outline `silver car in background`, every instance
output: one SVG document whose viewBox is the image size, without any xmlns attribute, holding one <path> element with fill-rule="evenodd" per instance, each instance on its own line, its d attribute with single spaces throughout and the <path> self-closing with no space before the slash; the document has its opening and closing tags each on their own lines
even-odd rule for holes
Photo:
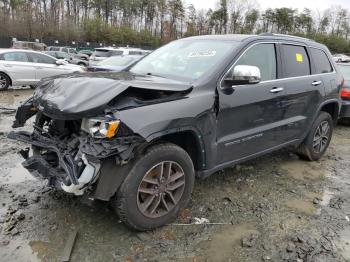
<svg viewBox="0 0 350 262">
<path fill-rule="evenodd" d="M 42 78 L 64 74 L 80 72 L 86 72 L 81 66 L 69 64 L 67 61 L 56 59 L 50 56 L 36 51 L 13 49 L 0 49 L 0 90 L 6 90 L 10 86 L 18 86 L 27 85 L 34 87 Z"/>
</svg>

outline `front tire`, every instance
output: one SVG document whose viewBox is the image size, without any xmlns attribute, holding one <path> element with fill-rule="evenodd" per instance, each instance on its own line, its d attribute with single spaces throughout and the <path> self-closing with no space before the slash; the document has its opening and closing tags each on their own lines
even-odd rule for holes
<svg viewBox="0 0 350 262">
<path fill-rule="evenodd" d="M 11 83 L 11 81 L 9 77 L 5 74 L 1 72 L 0 73 L 0 91 L 7 90 Z"/>
<path fill-rule="evenodd" d="M 146 154 L 137 157 L 133 167 L 121 186 L 116 197 L 112 201 L 112 206 L 119 216 L 122 221 L 128 226 L 139 231 L 144 231 L 156 228 L 167 224 L 176 219 L 181 209 L 187 205 L 190 199 L 194 183 L 195 175 L 192 160 L 185 150 L 173 144 L 162 144 L 151 147 Z"/>
<path fill-rule="evenodd" d="M 331 140 L 333 131 L 333 120 L 330 114 L 326 112 L 321 112 L 313 124 L 310 130 L 308 135 L 302 144 L 297 148 L 297 154 L 304 159 L 311 161 L 317 161 L 323 156 L 327 149 Z"/>
</svg>

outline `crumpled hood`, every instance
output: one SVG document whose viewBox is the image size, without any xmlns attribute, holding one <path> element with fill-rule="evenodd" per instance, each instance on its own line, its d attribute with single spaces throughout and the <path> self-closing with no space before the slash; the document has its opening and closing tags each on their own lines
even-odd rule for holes
<svg viewBox="0 0 350 262">
<path fill-rule="evenodd" d="M 34 94 L 34 104 L 38 110 L 49 116 L 54 116 L 58 119 L 75 119 L 84 116 L 96 115 L 102 111 L 110 101 L 129 88 L 135 88 L 164 91 L 181 92 L 191 89 L 191 84 L 154 76 L 137 76 L 128 72 L 114 73 L 108 73 L 89 73 L 66 75 L 62 75 L 57 77 L 47 78 L 40 82 Z"/>
</svg>

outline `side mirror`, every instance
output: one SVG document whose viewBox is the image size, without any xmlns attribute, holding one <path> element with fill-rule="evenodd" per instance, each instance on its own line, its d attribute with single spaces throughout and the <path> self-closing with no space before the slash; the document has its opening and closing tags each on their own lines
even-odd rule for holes
<svg viewBox="0 0 350 262">
<path fill-rule="evenodd" d="M 261 82 L 261 73 L 259 68 L 255 66 L 243 65 L 238 65 L 236 66 L 235 66 L 231 75 L 227 75 L 224 80 L 224 84 L 223 88 L 225 89 L 229 89 L 236 85 L 240 85 L 255 84 Z"/>
<path fill-rule="evenodd" d="M 65 65 L 66 63 L 67 62 L 61 59 L 57 59 L 59 60 L 56 60 L 56 65 Z"/>
</svg>

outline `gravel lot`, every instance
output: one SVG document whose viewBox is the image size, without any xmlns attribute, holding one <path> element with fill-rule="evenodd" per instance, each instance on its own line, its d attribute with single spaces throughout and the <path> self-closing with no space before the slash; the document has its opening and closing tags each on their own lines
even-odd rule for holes
<svg viewBox="0 0 350 262">
<path fill-rule="evenodd" d="M 342 126 L 336 127 L 330 148 L 320 162 L 306 162 L 286 150 L 280 151 L 217 173 L 206 180 L 197 180 L 190 206 L 181 212 L 181 216 L 175 223 L 150 232 L 140 233 L 132 231 L 124 226 L 109 208 L 108 203 L 68 195 L 45 187 L 45 182 L 35 180 L 21 166 L 22 159 L 17 152 L 26 146 L 7 139 L 6 135 L 10 131 L 14 114 L 4 108 L 14 108 L 33 92 L 28 89 L 17 89 L 0 93 L 0 261 L 60 261 L 67 240 L 71 232 L 78 229 L 78 234 L 72 254 L 71 261 L 299 261 L 350 261 L 350 177 L 350 127 Z M 210 224 L 194 224 L 200 220 L 204 221 L 209 220 Z M 30 123 L 22 129 L 30 130 Z"/>
</svg>

